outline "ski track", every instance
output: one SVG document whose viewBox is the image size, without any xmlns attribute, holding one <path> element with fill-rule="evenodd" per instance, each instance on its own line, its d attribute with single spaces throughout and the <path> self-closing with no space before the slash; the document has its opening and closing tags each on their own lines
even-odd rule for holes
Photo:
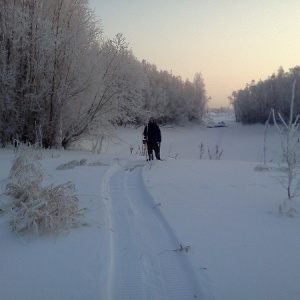
<svg viewBox="0 0 300 300">
<path fill-rule="evenodd" d="M 180 243 L 172 230 L 159 210 L 144 184 L 142 173 L 143 163 L 128 164 L 122 167 L 119 161 L 108 169 L 102 182 L 102 196 L 107 208 L 108 217 L 107 240 L 108 245 L 106 254 L 110 262 L 105 279 L 106 283 L 103 293 L 103 299 L 120 299 L 124 300 L 143 299 L 206 299 L 191 266 L 186 258 L 189 253 L 173 251 L 180 247 Z"/>
</svg>

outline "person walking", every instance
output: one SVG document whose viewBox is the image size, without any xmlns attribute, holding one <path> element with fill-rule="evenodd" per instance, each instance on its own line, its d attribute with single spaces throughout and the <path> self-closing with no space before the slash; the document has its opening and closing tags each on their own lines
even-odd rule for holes
<svg viewBox="0 0 300 300">
<path fill-rule="evenodd" d="M 149 120 L 148 124 L 145 126 L 143 134 L 145 138 L 147 144 L 148 156 L 148 160 L 153 160 L 153 151 L 154 151 L 156 159 L 161 161 L 160 154 L 161 136 L 161 132 L 159 127 L 156 123 L 153 117 L 152 116 Z"/>
</svg>

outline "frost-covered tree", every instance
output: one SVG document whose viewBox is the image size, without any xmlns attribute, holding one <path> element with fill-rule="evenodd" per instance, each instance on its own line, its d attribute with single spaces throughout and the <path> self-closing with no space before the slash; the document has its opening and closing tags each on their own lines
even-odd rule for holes
<svg viewBox="0 0 300 300">
<path fill-rule="evenodd" d="M 143 60 L 143 67 L 148 79 L 148 83 L 145 89 L 145 102 L 144 107 L 147 112 L 163 123 L 176 123 L 188 121 L 201 121 L 207 102 L 205 87 L 204 82 L 200 73 L 196 74 L 192 83 L 189 80 L 183 81 L 180 76 L 174 76 L 173 74 L 166 71 L 158 71 L 155 65 L 152 65 Z"/>
<path fill-rule="evenodd" d="M 38 141 L 42 143 L 44 147 L 58 147 L 62 145 L 66 147 L 74 140 L 87 133 L 98 124 L 122 120 L 129 122 L 135 119 L 141 104 L 141 92 L 143 81 L 141 74 L 141 67 L 130 52 L 122 35 L 117 35 L 114 39 L 103 40 L 100 23 L 88 7 L 88 1 L 84 0 L 22 0 L 1 2 L 0 71 L 0 94 L 1 98 L 0 109 L 1 122 L 0 127 L 0 136 L 4 143 L 13 135 L 18 134 L 19 138 L 34 143 Z"/>
<path fill-rule="evenodd" d="M 284 165 L 283 170 L 285 175 L 279 178 L 280 182 L 286 189 L 288 194 L 288 198 L 290 199 L 298 195 L 300 190 L 299 170 L 300 160 L 300 155 L 299 124 L 299 115 L 295 116 L 294 113 L 294 105 L 295 95 L 296 79 L 293 84 L 292 91 L 292 96 L 290 104 L 290 114 L 287 123 L 279 112 L 276 117 L 274 110 L 272 110 L 273 116 L 273 120 L 280 140 L 282 153 L 282 158 Z M 279 121 L 276 120 L 278 115 Z"/>
<path fill-rule="evenodd" d="M 208 98 L 207 98 L 205 86 L 203 78 L 201 73 L 196 73 L 194 77 L 193 84 L 195 91 L 194 96 L 192 102 L 192 109 L 193 113 L 192 118 L 197 120 L 198 119 L 202 119 L 203 116 L 205 111 L 206 106 L 208 102 Z"/>
<path fill-rule="evenodd" d="M 156 67 L 145 62 L 139 63 L 129 48 L 124 38 L 120 33 L 111 39 L 105 40 L 102 35 L 101 26 L 94 14 L 89 8 L 87 0 L 6 0 L 0 2 L 0 137 L 3 146 L 13 137 L 32 143 L 38 143 L 46 147 L 67 147 L 77 139 L 99 132 L 101 137 L 105 136 L 111 124 L 123 125 L 143 122 L 150 113 L 162 122 L 200 121 L 207 101 L 202 77 L 198 74 L 193 82 L 186 82 L 166 71 L 157 71 Z"/>
<path fill-rule="evenodd" d="M 36 52 L 33 42 L 36 36 L 36 29 L 35 16 L 33 12 L 34 1 L 2 1 L 0 5 L 0 16 L 1 36 L 0 40 L 1 44 L 0 51 L 0 92 L 1 102 L 0 106 L 1 124 L 0 132 L 3 140 L 8 140 L 11 135 L 16 132 L 20 132 L 26 134 L 29 118 L 33 118 L 36 107 L 36 101 L 38 94 L 42 94 L 41 88 L 33 97 L 34 91 L 34 80 L 38 81 L 40 77 L 34 75 L 34 69 L 38 70 L 38 66 L 34 55 Z M 30 110 L 34 113 L 29 114 Z"/>
<path fill-rule="evenodd" d="M 139 122 L 144 113 L 143 108 L 144 100 L 144 96 L 143 92 L 147 83 L 147 79 L 142 67 L 141 63 L 135 58 L 131 52 L 127 52 L 126 57 L 124 57 L 123 62 L 120 67 L 118 73 L 116 80 L 115 89 L 115 95 L 113 99 L 112 103 L 115 108 L 114 110 L 116 113 L 109 119 L 114 123 L 121 125 L 131 124 L 135 124 Z"/>
<path fill-rule="evenodd" d="M 268 116 L 271 108 L 273 108 L 285 118 L 289 118 L 290 107 L 289 106 L 289 99 L 291 99 L 291 91 L 290 86 L 295 79 L 299 80 L 300 72 L 300 67 L 297 66 L 290 69 L 289 72 L 285 72 L 281 66 L 278 70 L 276 75 L 274 74 L 264 81 L 260 80 L 257 84 L 254 80 L 249 84 L 247 84 L 245 88 L 238 91 L 234 91 L 229 99 L 235 110 L 236 120 L 245 123 L 264 123 Z M 295 93 L 295 100 L 294 113 L 299 114 L 300 112 L 300 87 L 296 86 Z"/>
<path fill-rule="evenodd" d="M 51 11 L 51 34 L 53 41 L 47 70 L 49 78 L 50 89 L 46 104 L 46 117 L 41 121 L 46 123 L 44 140 L 45 146 L 60 146 L 65 138 L 66 129 L 65 127 L 71 117 L 70 111 L 70 107 L 75 107 L 79 97 L 93 97 L 88 92 L 95 73 L 94 63 L 97 62 L 98 48 L 98 44 L 101 34 L 97 21 L 88 7 L 87 1 L 79 0 L 74 1 L 67 0 L 53 1 L 53 6 L 47 1 L 48 9 L 48 16 Z"/>
<path fill-rule="evenodd" d="M 99 31 L 87 7 L 87 1 L 79 0 L 72 1 L 68 0 L 54 0 L 44 1 L 25 0 L 21 1 L 5 1 L 1 3 L 1 36 L 0 59 L 1 71 L 0 94 L 5 96 L 7 101 L 1 108 L 12 110 L 8 127 L 12 129 L 10 133 L 18 132 L 21 137 L 32 142 L 36 141 L 36 131 L 40 132 L 42 136 L 44 145 L 50 147 L 58 145 L 61 141 L 61 121 L 63 117 L 63 109 L 72 99 L 84 86 L 83 79 L 78 72 L 89 54 L 91 42 L 94 42 Z M 5 132 L 5 127 L 0 130 Z M 5 110 L 0 114 L 6 114 Z M 14 122 L 18 126 L 13 126 Z"/>
<path fill-rule="evenodd" d="M 89 134 L 99 127 L 101 123 L 104 129 L 109 123 L 124 124 L 133 122 L 138 115 L 142 105 L 142 90 L 144 83 L 144 77 L 139 64 L 128 49 L 128 46 L 124 38 L 121 34 L 117 34 L 115 38 L 105 41 L 94 49 L 96 54 L 95 59 L 90 62 L 91 75 L 88 81 L 88 86 L 68 109 L 72 115 L 64 125 L 64 134 L 63 145 L 67 146 L 79 137 Z"/>
<path fill-rule="evenodd" d="M 155 118 L 160 120 L 164 117 L 165 113 L 165 109 L 168 98 L 167 91 L 167 87 L 169 80 L 169 76 L 167 72 L 159 72 L 155 65 L 150 64 L 143 60 L 142 63 L 144 72 L 147 78 L 146 85 L 144 89 L 144 110 L 146 113 L 145 120 L 148 114 L 155 117 Z"/>
</svg>

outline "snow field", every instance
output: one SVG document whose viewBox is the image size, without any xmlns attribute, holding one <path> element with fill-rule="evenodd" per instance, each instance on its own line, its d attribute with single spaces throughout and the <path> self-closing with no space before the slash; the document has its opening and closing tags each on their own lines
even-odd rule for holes
<svg viewBox="0 0 300 300">
<path fill-rule="evenodd" d="M 60 151 L 58 157 L 46 156 L 40 161 L 47 175 L 44 184 L 59 184 L 69 181 L 75 182 L 80 207 L 86 209 L 86 218 L 90 226 L 55 235 L 37 237 L 16 235 L 7 228 L 7 213 L 0 216 L 0 252 L 2 256 L 0 267 L 0 280 L 1 298 L 10 300 L 37 299 L 169 299 L 266 300 L 298 300 L 300 296 L 300 267 L 298 261 L 300 250 L 299 214 L 300 210 L 299 197 L 287 202 L 299 212 L 294 218 L 279 215 L 278 207 L 288 196 L 276 178 L 280 173 L 279 169 L 276 139 L 271 127 L 268 137 L 268 148 L 267 161 L 271 171 L 261 172 L 253 170 L 261 161 L 264 126 L 245 126 L 226 120 L 227 128 L 207 128 L 203 126 L 176 127 L 172 128 L 162 127 L 162 156 L 167 161 L 156 161 L 150 166 L 138 153 L 138 147 L 141 143 L 142 129 L 120 128 L 120 141 L 106 145 L 105 152 L 99 155 L 81 151 Z M 14 156 L 13 149 L 0 149 L 0 186 L 4 188 Z M 202 141 L 210 150 L 217 144 L 224 151 L 220 160 L 199 159 L 199 145 Z M 56 170 L 57 167 L 74 159 L 78 160 L 87 159 L 87 165 L 68 170 Z M 134 153 L 130 156 L 130 145 L 134 146 Z M 97 167 L 89 165 L 100 162 Z"/>
</svg>

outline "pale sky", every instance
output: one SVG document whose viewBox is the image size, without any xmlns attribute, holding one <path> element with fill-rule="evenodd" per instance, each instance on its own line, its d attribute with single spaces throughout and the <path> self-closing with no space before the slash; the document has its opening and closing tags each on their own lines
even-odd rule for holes
<svg viewBox="0 0 300 300">
<path fill-rule="evenodd" d="M 139 61 L 145 60 L 157 66 L 158 70 L 172 71 L 173 75 L 180 76 L 184 80 L 188 79 L 192 81 L 195 73 L 201 72 L 207 91 L 207 96 L 211 97 L 209 107 L 229 106 L 228 96 L 234 91 L 242 89 L 253 80 L 257 81 L 266 79 L 278 70 L 281 65 L 285 71 L 300 64 L 300 0 L 154 0 L 90 0 L 90 7 L 95 9 L 96 15 L 101 19 L 104 35 L 111 38 L 118 33 L 123 33 L 133 53 Z"/>
</svg>

